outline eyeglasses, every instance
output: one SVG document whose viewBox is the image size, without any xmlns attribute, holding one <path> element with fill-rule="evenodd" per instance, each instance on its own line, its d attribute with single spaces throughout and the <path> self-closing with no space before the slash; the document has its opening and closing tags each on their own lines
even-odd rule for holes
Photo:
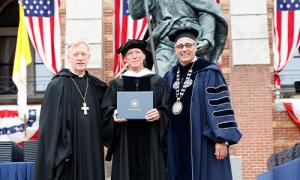
<svg viewBox="0 0 300 180">
<path fill-rule="evenodd" d="M 184 44 L 179 44 L 175 46 L 175 48 L 180 50 L 184 48 L 184 47 L 188 48 L 188 49 L 193 47 L 195 44 L 196 43 L 188 43 Z"/>
</svg>

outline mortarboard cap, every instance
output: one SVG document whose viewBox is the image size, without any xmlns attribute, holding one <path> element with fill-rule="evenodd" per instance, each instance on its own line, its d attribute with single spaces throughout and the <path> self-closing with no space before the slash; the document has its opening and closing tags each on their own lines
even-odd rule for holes
<svg viewBox="0 0 300 180">
<path fill-rule="evenodd" d="M 126 43 L 121 46 L 116 52 L 119 54 L 121 53 L 124 57 L 125 56 L 127 51 L 133 48 L 137 48 L 141 49 L 144 53 L 146 57 L 144 66 L 148 68 L 148 69 L 152 69 L 153 63 L 152 53 L 148 50 L 147 49 L 147 42 L 143 40 L 137 40 L 135 39 L 131 40 L 129 39 Z"/>
<path fill-rule="evenodd" d="M 138 48 L 142 50 L 144 53 L 146 48 L 147 42 L 143 40 L 130 40 L 130 39 L 118 49 L 117 52 L 119 55 L 120 53 L 124 56 L 128 50 L 132 49 L 133 48 Z"/>
<path fill-rule="evenodd" d="M 183 37 L 187 37 L 192 39 L 195 40 L 196 40 L 196 39 L 198 35 L 198 31 L 195 29 L 191 28 L 187 28 L 185 29 L 179 29 L 170 34 L 168 37 L 170 41 L 175 42 L 179 39 Z"/>
</svg>

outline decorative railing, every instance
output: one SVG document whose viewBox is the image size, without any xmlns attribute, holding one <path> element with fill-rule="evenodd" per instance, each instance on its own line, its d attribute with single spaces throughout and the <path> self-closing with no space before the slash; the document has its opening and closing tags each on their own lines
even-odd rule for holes
<svg viewBox="0 0 300 180">
<path fill-rule="evenodd" d="M 300 72 L 293 72 L 295 73 L 291 74 L 280 75 L 281 81 L 281 88 L 279 90 L 281 99 L 282 98 L 289 98 L 295 96 L 293 95 L 297 95 L 294 84 L 296 81 L 300 81 Z"/>
<path fill-rule="evenodd" d="M 44 94 L 42 93 L 44 93 L 49 82 L 51 78 L 51 77 L 46 76 L 48 77 L 38 76 L 40 77 L 28 77 L 27 80 L 27 91 L 28 95 Z M 17 94 L 18 91 L 16 86 L 13 81 L 11 76 L 0 76 L 0 96 L 5 95 L 10 95 Z"/>
<path fill-rule="evenodd" d="M 16 94 L 17 92 L 17 88 L 14 83 L 13 84 L 12 77 L 10 76 L 3 76 L 1 77 L 0 75 L 0 95 L 11 94 Z"/>
</svg>

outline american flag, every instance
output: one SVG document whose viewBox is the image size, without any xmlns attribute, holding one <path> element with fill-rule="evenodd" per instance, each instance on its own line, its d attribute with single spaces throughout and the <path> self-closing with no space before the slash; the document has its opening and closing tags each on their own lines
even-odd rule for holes
<svg viewBox="0 0 300 180">
<path fill-rule="evenodd" d="M 300 42 L 300 0 L 276 0 L 274 3 L 274 36 L 273 40 L 274 46 L 273 48 L 274 52 L 274 68 L 277 73 L 281 71 L 289 61 L 292 57 Z"/>
<path fill-rule="evenodd" d="M 142 19 L 138 20 L 133 20 L 130 15 L 129 13 L 128 4 L 127 0 L 115 0 L 115 50 L 117 49 L 129 39 L 143 39 L 147 29 L 147 22 L 146 17 Z M 125 63 L 121 56 L 119 54 L 115 53 L 114 68 L 114 74 L 118 74 L 122 67 Z"/>
<path fill-rule="evenodd" d="M 61 56 L 60 51 L 61 49 L 59 12 L 58 0 L 21 0 L 24 8 L 25 18 L 25 22 L 28 32 L 30 38 L 32 43 L 40 58 L 47 68 L 55 75 L 61 68 Z"/>
</svg>

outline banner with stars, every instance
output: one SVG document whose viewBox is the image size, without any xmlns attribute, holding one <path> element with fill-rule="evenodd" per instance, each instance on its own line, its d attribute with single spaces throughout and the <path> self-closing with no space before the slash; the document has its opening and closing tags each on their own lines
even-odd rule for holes
<svg viewBox="0 0 300 180">
<path fill-rule="evenodd" d="M 0 141 L 12 141 L 22 145 L 23 142 L 29 140 L 37 140 L 38 136 L 39 119 L 40 111 L 40 105 L 31 105 L 27 106 L 27 111 L 26 124 L 24 124 L 24 121 L 18 117 L 18 108 L 19 107 L 11 105 L 13 106 L 0 106 Z M 25 126 L 26 128 L 26 133 L 25 130 Z"/>
</svg>

